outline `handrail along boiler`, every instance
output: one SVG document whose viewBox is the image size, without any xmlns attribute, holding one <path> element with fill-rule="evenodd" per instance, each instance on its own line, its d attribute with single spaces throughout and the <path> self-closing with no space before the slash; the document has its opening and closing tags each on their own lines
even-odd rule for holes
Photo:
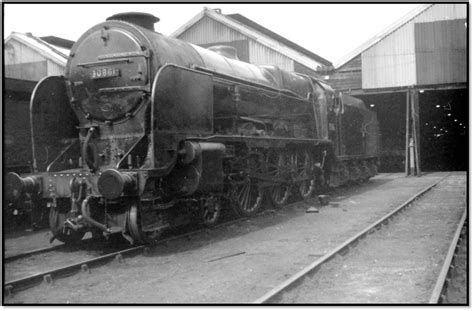
<svg viewBox="0 0 474 311">
<path fill-rule="evenodd" d="M 88 231 L 98 234 L 120 233 L 132 243 L 148 243 L 156 239 L 163 230 L 196 219 L 210 225 L 217 222 L 224 200 L 241 215 L 250 216 L 258 211 L 266 194 L 276 207 L 284 205 L 293 191 L 303 198 L 309 198 L 316 188 L 326 185 L 336 186 L 347 182 L 367 179 L 377 174 L 378 123 L 374 115 L 361 101 L 349 96 L 336 94 L 328 85 L 314 77 L 282 70 L 275 66 L 258 66 L 240 61 L 228 47 L 219 47 L 208 50 L 155 32 L 153 24 L 160 19 L 146 13 L 120 13 L 87 30 L 73 46 L 64 77 L 46 77 L 36 86 L 31 99 L 31 123 L 35 174 L 22 177 L 10 172 L 6 178 L 6 192 L 13 197 L 27 192 L 39 200 L 46 202 L 50 209 L 50 226 L 55 238 L 67 243 L 77 242 Z"/>
</svg>

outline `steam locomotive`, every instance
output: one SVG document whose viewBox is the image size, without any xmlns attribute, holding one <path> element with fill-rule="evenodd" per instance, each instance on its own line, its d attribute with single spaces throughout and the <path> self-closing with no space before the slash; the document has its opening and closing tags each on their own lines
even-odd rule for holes
<svg viewBox="0 0 474 311">
<path fill-rule="evenodd" d="M 259 66 L 239 61 L 232 50 L 227 47 L 206 49 L 154 32 L 154 25 L 159 19 L 146 13 L 120 13 L 87 30 L 73 46 L 64 76 L 48 76 L 38 83 L 32 95 L 30 108 L 34 173 L 23 177 L 9 172 L 5 179 L 5 194 L 13 199 L 25 194 L 50 208 L 49 221 L 54 238 L 67 243 L 78 242 L 87 231 L 97 235 L 121 234 L 132 243 L 152 243 L 165 230 L 194 220 L 212 226 L 218 221 L 223 206 L 232 206 L 241 216 L 251 216 L 258 212 L 266 196 L 277 208 L 285 205 L 293 191 L 305 200 L 324 186 L 338 186 L 351 181 L 365 180 L 377 174 L 379 129 L 376 117 L 359 99 L 337 93 L 328 85 L 315 77 L 283 70 L 275 66 Z"/>
</svg>

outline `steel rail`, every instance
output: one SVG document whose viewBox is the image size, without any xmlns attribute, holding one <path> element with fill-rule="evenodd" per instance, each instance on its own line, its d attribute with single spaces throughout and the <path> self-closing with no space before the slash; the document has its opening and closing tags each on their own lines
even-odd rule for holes
<svg viewBox="0 0 474 311">
<path fill-rule="evenodd" d="M 446 298 L 444 293 L 448 282 L 448 277 L 449 273 L 452 268 L 452 263 L 455 257 L 456 250 L 460 241 L 460 238 L 463 227 L 464 227 L 467 215 L 467 210 L 465 210 L 462 216 L 449 248 L 445 259 L 436 283 L 433 289 L 429 302 L 429 304 L 439 304 L 445 302 Z"/>
<path fill-rule="evenodd" d="M 339 254 L 344 254 L 349 251 L 351 247 L 355 247 L 359 241 L 388 223 L 390 219 L 405 209 L 411 203 L 424 194 L 436 186 L 450 175 L 450 173 L 414 195 L 395 209 L 370 225 L 352 237 L 347 240 L 327 254 L 312 263 L 302 270 L 300 271 L 253 302 L 255 304 L 270 304 L 279 300 L 285 292 L 297 287 L 302 282 L 305 277 L 312 275 L 318 271 L 324 264 L 329 262 L 332 259 Z"/>
<path fill-rule="evenodd" d="M 57 250 L 59 250 L 66 247 L 66 245 L 64 244 L 59 244 L 61 245 L 56 245 L 51 247 L 47 247 L 36 249 L 13 255 L 4 258 L 4 263 L 7 263 L 23 258 L 38 254 L 45 253 Z"/>
<path fill-rule="evenodd" d="M 87 238 L 82 240 L 78 243 L 73 245 L 61 244 L 53 246 L 36 249 L 29 251 L 12 255 L 4 258 L 4 263 L 9 263 L 13 261 L 38 254 L 46 253 L 49 252 L 59 250 L 70 247 L 79 247 L 83 244 L 85 244 L 92 240 L 91 238 Z"/>
</svg>

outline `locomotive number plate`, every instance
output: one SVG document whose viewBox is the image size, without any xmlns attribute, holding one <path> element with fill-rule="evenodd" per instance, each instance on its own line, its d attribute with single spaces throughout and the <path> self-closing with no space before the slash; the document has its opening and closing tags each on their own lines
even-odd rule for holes
<svg viewBox="0 0 474 311">
<path fill-rule="evenodd" d="M 109 67 L 105 67 L 107 68 L 103 68 L 93 69 L 91 74 L 91 78 L 94 79 L 100 79 L 105 78 L 116 77 L 120 75 L 120 70 L 117 68 Z"/>
</svg>

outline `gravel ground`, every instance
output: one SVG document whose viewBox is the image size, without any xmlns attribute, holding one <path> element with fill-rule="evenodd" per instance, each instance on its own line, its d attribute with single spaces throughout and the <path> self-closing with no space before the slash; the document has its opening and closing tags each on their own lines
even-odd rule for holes
<svg viewBox="0 0 474 311">
<path fill-rule="evenodd" d="M 369 236 L 352 251 L 325 266 L 313 276 L 306 279 L 299 287 L 284 295 L 281 303 L 348 303 L 352 304 L 363 303 L 408 303 L 412 304 L 428 303 L 432 292 L 458 224 L 466 207 L 466 175 L 455 175 L 448 178 L 417 201 L 387 226 Z"/>
<path fill-rule="evenodd" d="M 33 232 L 18 232 L 7 234 L 5 235 L 4 244 L 4 256 L 8 257 L 22 253 L 26 250 L 32 250 L 63 244 L 63 243 L 56 240 L 50 244 L 49 241 L 51 239 L 52 235 L 49 229 L 43 229 Z"/>
<path fill-rule="evenodd" d="M 180 239 L 159 247 L 147 257 L 139 256 L 129 259 L 123 264 L 114 263 L 94 270 L 89 274 L 80 274 L 70 278 L 57 280 L 53 286 L 43 285 L 5 299 L 5 304 L 34 303 L 167 303 L 250 303 L 342 242 L 441 177 L 447 173 L 433 173 L 417 178 L 404 178 L 402 174 L 382 174 L 363 185 L 341 189 L 335 192 L 330 205 L 320 209 L 320 213 L 305 213 L 309 204 L 301 204 L 221 228 L 213 229 L 187 239 Z M 29 247 L 27 242 L 22 247 Z"/>
</svg>

